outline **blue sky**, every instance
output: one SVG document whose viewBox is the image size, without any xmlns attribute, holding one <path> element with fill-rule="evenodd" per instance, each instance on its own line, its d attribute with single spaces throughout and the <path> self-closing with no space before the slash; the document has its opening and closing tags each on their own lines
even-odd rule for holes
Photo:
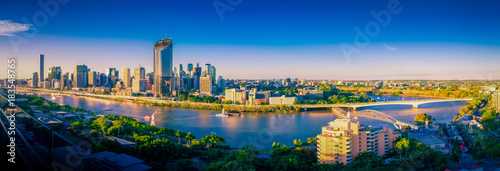
<svg viewBox="0 0 500 171">
<path fill-rule="evenodd" d="M 131 1 L 127 0 L 114 0 L 102 1 L 60 0 L 59 2 L 70 1 L 65 4 L 58 4 L 58 10 L 52 16 L 44 10 L 35 0 L 0 1 L 0 34 L 0 55 L 4 58 L 16 57 L 19 61 L 17 77 L 26 78 L 38 70 L 37 61 L 39 53 L 46 55 L 46 68 L 53 66 L 62 66 L 63 72 L 70 72 L 73 65 L 83 63 L 102 73 L 105 67 L 114 67 L 120 70 L 126 67 L 144 66 L 148 72 L 152 70 L 154 42 L 164 37 L 167 28 L 167 36 L 174 39 L 174 64 L 187 64 L 195 59 L 201 63 L 210 63 L 217 67 L 217 73 L 227 78 L 245 78 L 258 79 L 295 77 L 309 79 L 500 79 L 500 1 L 493 0 L 477 1 L 430 1 L 426 0 L 376 1 L 334 1 L 320 0 L 302 1 L 244 0 L 238 1 L 216 0 L 186 0 L 182 1 L 160 0 Z M 354 28 L 358 27 L 366 33 L 365 26 L 378 22 L 379 29 L 363 47 L 356 47 L 355 40 L 357 33 Z M 390 14 L 391 18 L 385 27 L 372 16 L 371 11 L 378 12 L 388 10 L 388 5 L 398 2 L 399 13 Z M 359 53 L 347 55 L 342 51 L 342 43 L 354 46 Z M 12 40 L 26 40 L 14 48 Z M 42 14 L 48 14 L 46 19 L 34 17 Z M 218 8 L 228 10 L 221 14 L 217 12 Z M 35 33 L 34 37 L 27 36 L 26 33 Z M 0 72 L 0 78 L 5 77 L 5 72 Z"/>
</svg>

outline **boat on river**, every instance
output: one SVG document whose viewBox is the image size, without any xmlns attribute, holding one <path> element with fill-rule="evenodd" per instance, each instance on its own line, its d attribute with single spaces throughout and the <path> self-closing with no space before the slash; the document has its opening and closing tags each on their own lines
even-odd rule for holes
<svg viewBox="0 0 500 171">
<path fill-rule="evenodd" d="M 112 111 L 113 109 L 108 108 L 104 108 L 101 110 L 108 111 Z"/>
<path fill-rule="evenodd" d="M 214 116 L 221 117 L 237 116 L 241 116 L 241 113 L 239 112 L 225 112 L 225 111 L 223 108 L 222 113 L 219 113 Z"/>
</svg>

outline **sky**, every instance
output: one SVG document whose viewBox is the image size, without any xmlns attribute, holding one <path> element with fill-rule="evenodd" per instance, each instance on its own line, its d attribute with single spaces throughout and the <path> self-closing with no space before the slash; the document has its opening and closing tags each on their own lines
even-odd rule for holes
<svg viewBox="0 0 500 171">
<path fill-rule="evenodd" d="M 145 0 L 141 1 L 123 0 L 40 0 L 0 0 L 0 60 L 16 59 L 16 78 L 30 78 L 34 72 L 39 72 L 38 55 L 45 54 L 45 77 L 50 66 L 61 66 L 63 72 L 71 72 L 74 65 L 85 64 L 94 71 L 103 72 L 105 67 L 113 67 L 119 70 L 141 66 L 149 73 L 153 68 L 153 46 L 155 42 L 166 37 L 174 39 L 174 65 L 191 63 L 196 60 L 202 65 L 209 63 L 217 67 L 217 74 L 230 79 L 263 79 L 282 78 L 319 79 L 368 80 L 407 79 L 437 79 L 441 80 L 468 79 L 500 79 L 500 0 L 459 0 L 455 1 L 433 0 L 382 0 L 374 2 L 369 0 L 289 0 L 285 1 L 269 0 Z M 0 68 L 0 78 L 6 78 L 7 66 L 2 64 Z"/>
</svg>

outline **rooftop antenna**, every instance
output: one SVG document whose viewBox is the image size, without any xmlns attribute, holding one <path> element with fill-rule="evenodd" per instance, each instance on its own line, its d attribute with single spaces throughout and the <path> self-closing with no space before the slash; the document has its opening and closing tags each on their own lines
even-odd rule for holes
<svg viewBox="0 0 500 171">
<path fill-rule="evenodd" d="M 167 31 L 165 27 L 165 39 L 167 39 Z"/>
</svg>

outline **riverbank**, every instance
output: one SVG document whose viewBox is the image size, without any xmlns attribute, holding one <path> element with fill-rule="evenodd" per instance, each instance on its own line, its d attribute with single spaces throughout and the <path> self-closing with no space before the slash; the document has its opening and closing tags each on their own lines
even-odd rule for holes
<svg viewBox="0 0 500 171">
<path fill-rule="evenodd" d="M 145 105 L 158 106 L 163 106 L 167 107 L 188 109 L 203 110 L 207 110 L 222 111 L 223 109 L 226 111 L 253 112 L 251 113 L 268 113 L 272 112 L 285 113 L 297 113 L 302 110 L 299 106 L 293 105 L 242 105 L 226 104 L 206 103 L 183 101 L 175 101 L 159 100 L 151 98 L 139 97 L 122 97 L 118 96 L 94 95 L 96 96 L 85 94 L 85 95 L 74 92 L 62 91 L 47 90 L 41 89 L 36 89 L 35 93 L 43 93 L 47 94 L 60 93 L 60 95 L 79 96 L 91 98 L 104 99 L 122 102 L 132 102 Z"/>
</svg>

